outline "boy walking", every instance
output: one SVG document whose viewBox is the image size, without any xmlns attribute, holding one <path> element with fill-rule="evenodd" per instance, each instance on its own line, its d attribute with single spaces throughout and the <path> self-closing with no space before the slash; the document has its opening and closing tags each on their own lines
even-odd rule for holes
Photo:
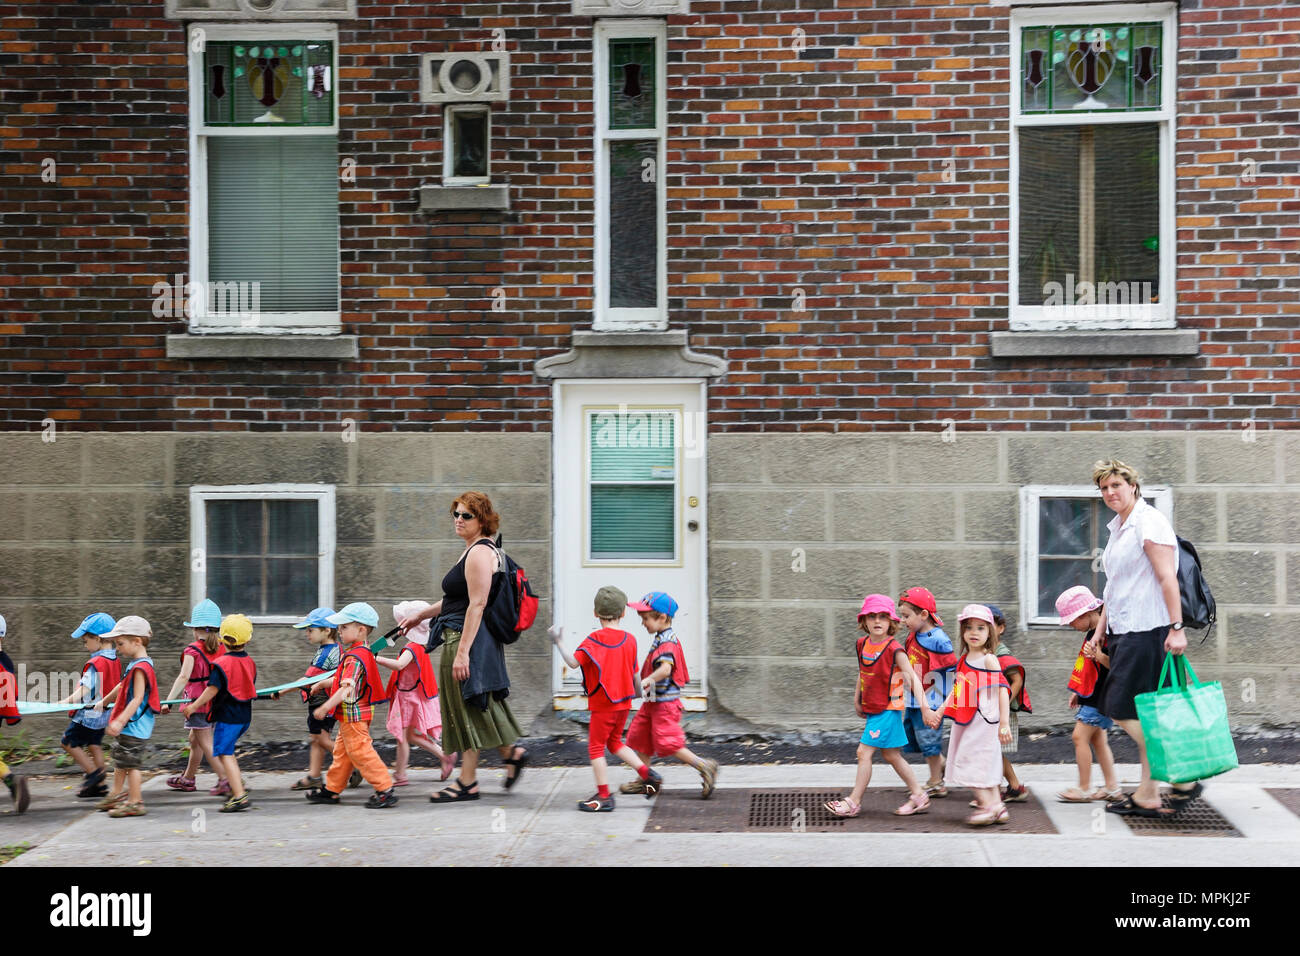
<svg viewBox="0 0 1300 956">
<path fill-rule="evenodd" d="M 922 684 L 929 709 L 938 711 L 952 689 L 957 660 L 951 640 L 942 629 L 943 622 L 938 616 L 935 598 L 927 588 L 911 587 L 901 595 L 897 613 L 908 635 L 903 645 L 910 662 Z M 921 752 L 928 764 L 929 777 L 924 786 L 929 797 L 945 797 L 949 794 L 944 782 L 945 761 L 942 755 L 942 727 L 930 728 L 925 724 L 920 701 L 914 696 L 909 682 L 905 687 L 904 728 L 909 741 L 903 752 Z"/>
<path fill-rule="evenodd" d="M 246 651 L 253 632 L 252 620 L 242 614 L 229 614 L 221 620 L 219 635 L 226 649 L 225 653 L 213 660 L 207 686 L 198 699 L 182 707 L 181 712 L 187 719 L 211 702 L 208 714 L 213 730 L 213 757 L 224 777 L 212 791 L 213 795 L 229 797 L 218 812 L 241 812 L 248 809 L 250 804 L 235 754 L 236 741 L 248 730 L 251 723 L 251 704 L 256 695 L 255 687 L 257 667 Z"/>
<path fill-rule="evenodd" d="M 607 749 L 635 769 L 647 799 L 657 794 L 662 785 L 662 777 L 648 767 L 624 741 L 623 733 L 633 699 L 640 696 L 637 682 L 636 641 L 632 634 L 615 627 L 626 612 L 627 595 L 617 587 L 605 586 L 596 593 L 593 612 L 602 626 L 583 640 L 572 656 L 566 653 L 561 643 L 562 629 L 557 626 L 548 631 L 557 650 L 568 666 L 581 670 L 590 715 L 589 736 L 589 756 L 597 786 L 597 793 L 577 805 L 578 810 L 586 812 L 609 812 L 615 810 L 615 801 L 609 790 L 605 753 Z"/>
<path fill-rule="evenodd" d="M 12 661 L 2 648 L 7 626 L 4 616 L 0 616 L 0 721 L 11 725 L 22 721 L 17 709 L 18 692 L 15 668 Z M 12 772 L 6 763 L 0 759 L 0 778 L 9 790 L 14 803 L 15 812 L 20 814 L 26 811 L 30 802 L 30 793 L 27 781 L 23 776 Z"/>
<path fill-rule="evenodd" d="M 117 624 L 108 613 L 98 612 L 86 617 L 71 635 L 73 639 L 80 639 L 90 656 L 83 669 L 77 690 L 59 703 L 75 704 L 85 700 L 81 708 L 69 712 L 70 721 L 61 739 L 61 746 L 83 771 L 85 779 L 77 797 L 103 797 L 109 792 L 105 783 L 106 767 L 102 747 L 102 740 L 111 715 L 103 706 L 93 707 L 90 703 L 101 699 L 121 681 L 122 674 L 113 640 L 107 636 Z"/>
<path fill-rule="evenodd" d="M 119 620 L 106 636 L 115 640 L 119 658 L 126 663 L 121 682 L 105 696 L 105 703 L 115 702 L 106 731 L 118 738 L 113 752 L 115 767 L 113 791 L 97 805 L 97 809 L 108 811 L 110 817 L 119 818 L 146 815 L 141 790 L 142 779 L 141 770 L 145 748 L 152 734 L 156 715 L 161 710 L 156 673 L 146 650 L 151 639 L 151 625 L 139 616 L 129 615 Z"/>
<path fill-rule="evenodd" d="M 695 768 L 702 777 L 702 799 L 708 799 L 715 789 L 718 770 L 718 761 L 701 758 L 685 747 L 685 735 L 681 725 L 682 706 L 679 693 L 689 680 L 684 654 L 672 627 L 672 619 L 679 609 L 677 602 L 664 592 L 650 592 L 637 602 L 627 604 L 638 611 L 643 625 L 654 640 L 641 669 L 641 689 L 647 698 L 633 720 L 627 736 L 627 743 L 645 764 L 649 764 L 652 756 L 671 756 Z M 647 785 L 643 779 L 621 785 L 620 793 L 646 793 Z"/>
<path fill-rule="evenodd" d="M 370 732 L 374 706 L 388 699 L 374 656 L 367 645 L 370 634 L 378 627 L 378 614 L 368 603 L 355 602 L 327 618 L 328 623 L 337 628 L 341 652 L 338 668 L 328 686 L 331 692 L 329 698 L 312 712 L 318 722 L 331 713 L 339 720 L 339 731 L 334 745 L 331 763 L 322 788 L 310 790 L 305 797 L 311 803 L 336 804 L 355 766 L 376 791 L 366 802 L 366 808 L 379 809 L 394 807 L 398 802 L 391 773 L 375 750 Z M 323 681 L 310 688 L 314 693 L 326 685 Z"/>
</svg>

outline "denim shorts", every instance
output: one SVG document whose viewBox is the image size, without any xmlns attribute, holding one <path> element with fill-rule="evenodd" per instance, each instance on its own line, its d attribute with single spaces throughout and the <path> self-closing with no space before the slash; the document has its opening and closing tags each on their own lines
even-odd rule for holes
<svg viewBox="0 0 1300 956">
<path fill-rule="evenodd" d="M 1094 707 L 1087 705 L 1080 705 L 1076 717 L 1076 721 L 1108 731 L 1113 727 L 1113 721 Z"/>
<path fill-rule="evenodd" d="M 925 757 L 941 756 L 942 750 L 943 726 L 933 729 L 926 726 L 923 719 L 921 708 L 905 708 L 903 724 L 908 740 L 907 746 L 903 748 L 906 753 L 920 753 Z"/>
<path fill-rule="evenodd" d="M 61 739 L 61 744 L 74 748 L 82 748 L 90 746 L 102 746 L 102 741 L 105 734 L 105 728 L 92 729 L 74 720 L 70 722 Z"/>
</svg>

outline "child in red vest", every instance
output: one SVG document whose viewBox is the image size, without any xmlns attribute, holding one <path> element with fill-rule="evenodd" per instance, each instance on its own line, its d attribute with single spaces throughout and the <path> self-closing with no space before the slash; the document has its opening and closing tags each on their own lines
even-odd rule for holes
<svg viewBox="0 0 1300 956">
<path fill-rule="evenodd" d="M 325 785 L 306 794 L 306 799 L 312 803 L 339 804 L 339 796 L 355 766 L 376 791 L 366 802 L 367 808 L 380 809 L 395 806 L 398 802 L 391 775 L 374 748 L 369 728 L 373 715 L 373 707 L 387 700 L 387 691 L 380 679 L 379 666 L 365 642 L 378 624 L 378 614 L 369 604 L 351 603 L 327 620 L 338 628 L 342 651 L 339 667 L 329 685 L 331 693 L 327 701 L 313 712 L 318 721 L 332 711 L 339 721 L 339 732 L 335 742 L 332 761 L 325 778 Z M 313 692 L 326 682 L 313 685 Z"/>
<path fill-rule="evenodd" d="M 958 615 L 962 656 L 957 664 L 953 689 L 938 712 L 927 721 L 933 728 L 945 716 L 955 721 L 950 738 L 945 780 L 946 785 L 973 789 L 979 809 L 964 822 L 974 827 L 1007 822 L 1010 816 L 999 798 L 998 785 L 1001 779 L 1001 743 L 1010 742 L 1008 685 L 995 652 L 996 640 L 993 615 L 983 604 L 969 604 Z"/>
<path fill-rule="evenodd" d="M 865 598 L 857 620 L 864 635 L 856 643 L 859 677 L 855 699 L 855 711 L 867 720 L 857 751 L 857 771 L 854 788 L 848 797 L 823 804 L 833 815 L 844 817 L 857 817 L 861 810 L 861 803 L 872 774 L 872 760 L 877 749 L 898 774 L 910 792 L 909 800 L 893 813 L 904 816 L 926 812 L 931 800 L 919 783 L 901 752 L 907 741 L 902 718 L 904 685 L 909 683 L 926 719 L 934 715 L 925 699 L 924 690 L 904 650 L 894 639 L 899 619 L 894 610 L 894 602 L 885 595 L 871 594 Z"/>
<path fill-rule="evenodd" d="M 107 636 L 115 640 L 119 658 L 126 663 L 120 683 L 107 694 L 103 702 L 114 704 L 106 731 L 118 738 L 113 753 L 115 768 L 113 791 L 97 805 L 98 809 L 108 811 L 110 817 L 118 818 L 146 815 L 141 789 L 142 778 L 141 771 L 145 746 L 152 735 L 156 716 L 161 710 L 156 673 L 146 650 L 151 639 L 151 627 L 145 619 L 131 615 L 120 619 Z"/>
<path fill-rule="evenodd" d="M 419 746 L 439 759 L 441 767 L 440 782 L 448 779 L 456 765 L 456 754 L 445 754 L 433 737 L 441 734 L 442 724 L 435 669 L 426 647 L 430 634 L 430 624 L 426 618 L 406 632 L 407 644 L 396 659 L 375 657 L 376 664 L 394 671 L 385 690 L 390 700 L 386 728 L 398 740 L 393 786 L 409 785 L 407 774 L 411 745 Z M 427 601 L 406 601 L 392 607 L 397 622 L 431 607 Z"/>
<path fill-rule="evenodd" d="M 256 696 L 255 686 L 257 666 L 246 650 L 253 633 L 252 621 L 244 614 L 230 614 L 221 619 L 220 634 L 226 649 L 225 653 L 214 659 L 207 686 L 197 700 L 181 707 L 181 713 L 188 718 L 210 704 L 209 719 L 213 727 L 213 754 L 219 766 L 224 770 L 229 793 L 215 794 L 229 796 L 219 812 L 241 812 L 247 810 L 250 804 L 235 754 L 236 742 L 247 730 L 251 722 L 251 705 Z"/>
<path fill-rule="evenodd" d="M 1094 648 L 1091 639 L 1100 620 L 1103 603 L 1085 586 L 1077 586 L 1066 590 L 1055 600 L 1061 626 L 1068 626 L 1086 635 L 1066 687 L 1071 691 L 1069 706 L 1078 708 L 1072 739 L 1074 744 L 1080 784 L 1057 794 L 1059 802 L 1085 803 L 1100 799 L 1114 804 L 1124 799 L 1124 793 L 1116 778 L 1113 756 L 1108 744 L 1107 733 L 1113 725 L 1112 720 L 1101 713 L 1098 707 L 1104 692 L 1110 661 L 1104 640 L 1100 648 Z M 1091 791 L 1091 766 L 1093 751 L 1104 776 L 1104 787 Z"/>
<path fill-rule="evenodd" d="M 195 701 L 201 696 L 211 676 L 213 661 L 225 653 L 220 637 L 221 614 L 218 606 L 206 598 L 195 606 L 184 626 L 192 629 L 193 641 L 182 650 L 181 670 L 167 696 L 175 699 L 183 687 L 183 697 L 188 701 Z M 211 793 L 215 795 L 229 790 L 229 784 L 213 753 L 213 732 L 206 705 L 184 721 L 189 737 L 189 754 L 184 772 L 167 778 L 166 785 L 171 789 L 183 792 L 195 792 L 197 788 L 196 777 L 201 761 L 205 759 L 219 778 Z M 164 704 L 162 713 L 167 714 L 171 706 Z"/>
<path fill-rule="evenodd" d="M 626 605 L 638 610 L 643 626 L 655 638 L 641 668 L 641 690 L 646 699 L 633 719 L 627 735 L 627 743 L 648 766 L 653 756 L 671 756 L 695 768 L 702 777 L 702 799 L 708 799 L 715 789 L 718 770 L 718 761 L 699 757 L 685 747 L 685 735 L 681 725 L 682 706 L 679 693 L 689 680 L 684 653 L 672 629 L 672 619 L 678 609 L 678 603 L 664 592 L 651 592 L 638 601 Z M 639 779 L 620 786 L 620 793 L 646 793 L 647 783 Z"/>
<path fill-rule="evenodd" d="M 334 742 L 332 735 L 337 720 L 330 714 L 322 720 L 316 720 L 313 711 L 327 700 L 328 692 L 316 690 L 316 685 L 311 685 L 311 689 L 300 689 L 299 694 L 307 709 L 307 726 L 309 738 L 309 766 L 307 775 L 291 785 L 290 789 L 309 791 L 323 786 L 322 768 L 333 750 Z M 328 620 L 335 612 L 331 607 L 317 607 L 293 628 L 306 631 L 307 640 L 317 648 L 311 662 L 305 670 L 304 677 L 312 677 L 333 672 L 338 666 L 339 660 L 338 631 Z M 270 695 L 272 700 L 279 700 L 283 694 L 278 691 Z M 355 773 L 353 787 L 361 781 Z"/>
<path fill-rule="evenodd" d="M 950 690 L 957 661 L 951 640 L 942 628 L 943 622 L 938 616 L 935 597 L 924 587 L 911 587 L 902 594 L 898 607 L 899 619 L 908 633 L 903 645 L 911 664 L 924 688 L 926 702 L 931 709 L 937 709 Z M 927 761 L 930 774 L 924 788 L 929 797 L 946 797 L 948 792 L 944 782 L 944 759 L 942 755 L 942 729 L 929 728 L 917 699 L 905 685 L 904 728 L 909 740 L 904 752 L 920 752 Z"/>
<path fill-rule="evenodd" d="M 83 784 L 77 797 L 102 797 L 109 792 L 105 784 L 106 766 L 101 742 L 111 716 L 100 702 L 120 681 L 122 674 L 113 640 L 106 637 L 117 624 L 111 616 L 103 612 L 96 612 L 86 617 L 72 634 L 73 639 L 80 639 L 90 656 L 83 669 L 77 690 L 59 703 L 75 704 L 85 702 L 81 708 L 69 712 L 70 721 L 61 740 L 62 747 L 84 772 Z"/>
<path fill-rule="evenodd" d="M 1019 779 L 1008 756 L 1018 751 L 1018 712 L 1032 713 L 1032 708 L 1026 685 L 1026 671 L 1024 666 L 1001 640 L 1006 628 L 1006 620 L 1000 608 L 995 605 L 985 605 L 993 616 L 997 645 L 996 652 L 1003 672 L 1009 684 L 1009 724 L 1012 740 L 1002 746 L 1002 771 L 1008 785 L 999 793 L 1003 802 L 1026 802 L 1029 798 L 1029 790 Z"/>
<path fill-rule="evenodd" d="M 601 626 L 584 640 L 571 656 L 562 647 L 562 629 L 557 626 L 548 631 L 557 650 L 568 666 L 581 671 L 590 715 L 588 750 L 597 788 L 593 796 L 577 804 L 578 810 L 586 812 L 608 812 L 615 810 L 615 802 L 608 786 L 606 750 L 616 755 L 636 771 L 647 799 L 657 794 L 662 786 L 662 776 L 650 769 L 624 741 L 624 732 L 633 698 L 639 698 L 637 674 L 637 648 L 634 636 L 614 626 L 624 617 L 628 604 L 626 594 L 616 587 L 604 586 L 595 595 L 593 612 Z"/>
<path fill-rule="evenodd" d="M 0 614 L 0 721 L 10 725 L 17 724 L 22 720 L 17 708 L 18 688 L 16 677 L 16 670 L 11 659 L 3 650 L 3 640 L 7 631 L 7 624 L 4 617 Z M 25 812 L 30 802 L 30 791 L 26 777 L 12 772 L 5 762 L 0 759 L 0 778 L 9 790 L 14 803 L 15 813 L 20 814 Z"/>
</svg>

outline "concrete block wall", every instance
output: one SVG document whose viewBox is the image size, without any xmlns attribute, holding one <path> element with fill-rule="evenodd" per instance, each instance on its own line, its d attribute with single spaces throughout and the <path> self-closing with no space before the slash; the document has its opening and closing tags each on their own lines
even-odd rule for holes
<svg viewBox="0 0 1300 956">
<path fill-rule="evenodd" d="M 938 435 L 712 435 L 709 445 L 711 647 L 710 670 L 711 703 L 757 725 L 787 729 L 855 729 L 861 723 L 853 713 L 855 617 L 863 595 L 876 590 L 892 596 L 917 583 L 935 592 L 941 617 L 955 629 L 955 614 L 966 602 L 997 603 L 1008 614 L 1007 642 L 1026 664 L 1035 713 L 1021 717 L 1021 729 L 1070 726 L 1065 685 L 1080 639 L 1064 628 L 1022 628 L 1019 589 L 1019 489 L 1026 484 L 1089 484 L 1094 460 L 1116 456 L 1140 469 L 1144 483 L 1172 485 L 1175 529 L 1195 544 L 1219 606 L 1219 623 L 1211 641 L 1188 652 L 1201 680 L 1222 680 L 1234 726 L 1296 725 L 1300 670 L 1290 653 L 1300 637 L 1300 435 L 1278 431 L 1065 432 L 1052 435 L 957 433 L 950 443 Z"/>
<path fill-rule="evenodd" d="M 78 671 L 86 659 L 80 643 L 68 635 L 87 613 L 140 614 L 150 621 L 155 635 L 150 647 L 166 692 L 179 669 L 179 653 L 191 636 L 181 625 L 191 609 L 189 486 L 286 482 L 333 484 L 336 492 L 335 606 L 366 600 L 378 609 L 384 631 L 391 627 L 392 605 L 403 599 L 439 599 L 441 578 L 462 552 L 447 512 L 457 493 L 484 490 L 503 517 L 501 528 L 508 551 L 525 567 L 542 601 L 541 621 L 549 620 L 551 577 L 550 439 L 539 434 L 356 434 L 352 443 L 335 434 L 92 434 L 57 431 L 53 442 L 43 442 L 40 432 L 0 435 L 0 608 L 10 627 L 4 650 L 30 674 Z M 513 708 L 525 727 L 550 707 L 550 644 L 537 628 L 509 650 Z M 299 678 L 311 657 L 303 633 L 286 626 L 258 625 L 251 648 L 263 686 Z M 253 739 L 292 740 L 305 734 L 304 707 L 288 698 L 254 705 Z M 58 716 L 29 717 L 19 728 L 36 737 L 59 736 L 66 721 Z M 157 732 L 168 741 L 184 739 L 179 719 L 164 718 Z"/>
</svg>

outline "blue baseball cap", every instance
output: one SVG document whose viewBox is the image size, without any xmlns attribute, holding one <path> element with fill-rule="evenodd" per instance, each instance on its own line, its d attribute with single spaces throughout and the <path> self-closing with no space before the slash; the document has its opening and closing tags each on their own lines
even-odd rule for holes
<svg viewBox="0 0 1300 956">
<path fill-rule="evenodd" d="M 335 613 L 332 608 L 324 607 L 319 607 L 314 609 L 300 622 L 294 625 L 293 628 L 300 629 L 313 627 L 332 628 L 334 625 L 328 620 Z"/>
<path fill-rule="evenodd" d="M 992 614 L 995 619 L 999 619 L 1005 622 L 1006 619 L 1004 614 L 998 606 L 991 604 L 986 604 L 985 606 Z"/>
<path fill-rule="evenodd" d="M 356 622 L 372 627 L 377 627 L 379 622 L 378 614 L 373 607 L 366 603 L 356 602 L 347 605 L 341 611 L 326 618 L 329 625 L 336 626 L 350 622 Z"/>
<path fill-rule="evenodd" d="M 648 592 L 640 601 L 627 603 L 629 607 L 638 611 L 654 611 L 670 618 L 674 617 L 679 607 L 678 603 L 665 592 Z"/>
<path fill-rule="evenodd" d="M 212 628 L 219 629 L 221 624 L 222 616 L 218 607 L 211 599 L 205 599 L 195 605 L 191 613 L 191 620 L 184 622 L 183 626 L 195 628 Z"/>
<path fill-rule="evenodd" d="M 95 612 L 85 618 L 78 627 L 70 636 L 75 639 L 79 639 L 88 634 L 99 636 L 107 635 L 116 625 L 114 618 L 103 612 Z"/>
</svg>

